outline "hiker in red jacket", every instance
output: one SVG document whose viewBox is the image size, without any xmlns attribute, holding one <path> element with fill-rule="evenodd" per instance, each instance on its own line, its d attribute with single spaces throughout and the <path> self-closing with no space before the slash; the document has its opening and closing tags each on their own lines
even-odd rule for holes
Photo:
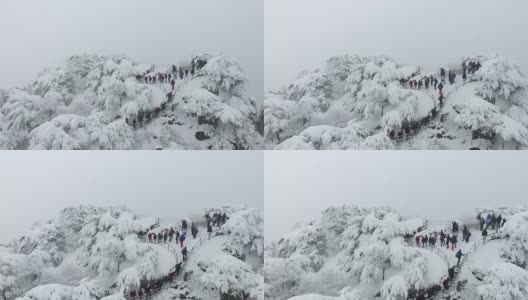
<svg viewBox="0 0 528 300">
<path fill-rule="evenodd" d="M 447 277 L 442 283 L 442 284 L 444 288 L 444 290 L 448 290 L 449 288 L 449 282 Z"/>
</svg>

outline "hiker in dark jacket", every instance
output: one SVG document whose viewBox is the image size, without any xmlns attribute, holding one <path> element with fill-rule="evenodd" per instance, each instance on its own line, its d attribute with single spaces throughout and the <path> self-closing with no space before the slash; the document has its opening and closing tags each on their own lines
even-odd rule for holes
<svg viewBox="0 0 528 300">
<path fill-rule="evenodd" d="M 179 238 L 181 248 L 183 248 L 183 244 L 185 240 L 186 235 L 185 232 L 181 234 Z"/>
<path fill-rule="evenodd" d="M 181 66 L 179 71 L 180 79 L 183 80 L 184 73 L 182 68 Z"/>
<path fill-rule="evenodd" d="M 194 240 L 195 238 L 196 240 L 196 236 L 198 232 L 197 226 L 196 228 L 195 224 L 192 224 L 191 228 L 191 232 Z"/>
<path fill-rule="evenodd" d="M 167 241 L 168 236 L 167 231 L 165 231 L 164 236 L 164 243 L 168 242 Z"/>
<path fill-rule="evenodd" d="M 176 243 L 178 243 L 180 235 L 179 231 L 176 230 L 176 238 L 175 236 Z"/>
<path fill-rule="evenodd" d="M 449 279 L 452 279 L 450 280 L 454 279 L 455 271 L 454 273 L 455 266 L 451 267 L 448 270 Z"/>
<path fill-rule="evenodd" d="M 182 231 L 186 232 L 187 230 L 187 222 L 186 220 L 182 220 Z"/>
<path fill-rule="evenodd" d="M 457 257 L 457 266 L 459 266 L 461 257 L 464 255 L 461 250 L 462 249 L 459 249 L 456 254 L 455 256 Z"/>
<path fill-rule="evenodd" d="M 175 81 L 173 78 L 170 82 L 170 83 L 172 87 L 172 91 L 174 91 L 175 87 Z"/>
<path fill-rule="evenodd" d="M 189 72 L 189 71 L 187 68 L 185 71 L 185 76 L 187 79 Z"/>
<path fill-rule="evenodd" d="M 181 261 L 180 263 L 176 264 L 175 270 L 177 274 L 179 274 L 181 270 L 182 265 Z"/>
<path fill-rule="evenodd" d="M 225 224 L 227 220 L 227 216 L 225 212 L 222 214 L 221 220 L 222 218 L 222 224 Z"/>
<path fill-rule="evenodd" d="M 171 227 L 170 231 L 169 232 L 169 242 L 172 242 L 175 232 L 174 228 Z"/>
<path fill-rule="evenodd" d="M 184 247 L 182 251 L 181 252 L 183 256 L 183 261 L 186 261 L 187 259 L 188 253 L 189 253 L 187 249 L 187 247 Z"/>
<path fill-rule="evenodd" d="M 218 213 L 217 216 L 217 223 L 219 228 L 222 224 L 221 219 L 222 221 L 222 217 L 221 213 Z"/>
<path fill-rule="evenodd" d="M 451 239 L 452 251 L 454 251 L 454 250 L 457 246 L 457 237 L 456 235 L 452 235 Z"/>
<path fill-rule="evenodd" d="M 212 233 L 212 228 L 211 224 L 208 224 L 207 226 L 208 238 L 210 238 Z"/>
<path fill-rule="evenodd" d="M 445 240 L 446 236 L 444 232 L 443 231 L 442 229 L 440 233 L 441 246 L 444 246 L 445 244 Z"/>
<path fill-rule="evenodd" d="M 161 241 L 163 237 L 162 233 L 160 231 L 158 234 L 158 243 L 161 243 Z"/>
<path fill-rule="evenodd" d="M 482 232 L 483 242 L 485 245 L 486 239 L 488 235 L 487 229 L 485 228 Z"/>
</svg>

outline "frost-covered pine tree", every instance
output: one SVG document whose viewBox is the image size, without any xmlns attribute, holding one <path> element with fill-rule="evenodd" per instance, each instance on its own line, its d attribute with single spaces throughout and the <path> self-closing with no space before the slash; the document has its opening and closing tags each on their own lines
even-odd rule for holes
<svg viewBox="0 0 528 300">
<path fill-rule="evenodd" d="M 384 282 L 381 288 L 381 296 L 386 300 L 403 300 L 407 299 L 408 293 L 408 284 L 406 280 L 402 277 L 397 275 L 390 278 Z"/>
<path fill-rule="evenodd" d="M 500 234 L 505 240 L 505 246 L 501 249 L 502 255 L 512 263 L 525 268 L 528 264 L 528 241 L 526 237 L 528 233 L 528 212 L 520 212 L 510 217 L 509 219 L 500 230 Z"/>
<path fill-rule="evenodd" d="M 275 257 L 288 258 L 295 254 L 301 255 L 306 257 L 310 260 L 310 265 L 313 270 L 317 270 L 323 265 L 323 257 L 326 252 L 326 237 L 320 228 L 316 225 L 310 225 L 302 227 L 297 230 L 285 235 L 278 241 L 273 244 L 273 253 Z"/>
<path fill-rule="evenodd" d="M 230 255 L 221 254 L 215 257 L 208 262 L 207 271 L 200 277 L 200 281 L 208 288 L 219 291 L 220 295 L 225 294 L 237 297 L 238 296 L 248 295 L 260 285 L 261 277 L 252 270 L 251 266 L 236 258 Z"/>
<path fill-rule="evenodd" d="M 521 71 L 519 67 L 511 61 L 502 57 L 494 57 L 485 61 L 480 69 L 476 72 L 475 77 L 481 81 L 481 85 L 477 88 L 477 93 L 485 99 L 494 102 L 499 98 L 504 98 L 508 102 L 515 93 L 526 89 L 528 82 L 525 76 Z"/>
<path fill-rule="evenodd" d="M 229 219 L 222 227 L 222 232 L 227 233 L 227 239 L 224 243 L 224 249 L 228 252 L 237 257 L 242 257 L 251 252 L 255 253 L 259 256 L 263 256 L 264 246 L 264 234 L 263 230 L 264 220 L 262 212 L 256 209 L 245 209 L 237 212 L 231 215 Z"/>
<path fill-rule="evenodd" d="M 515 300 L 528 299 L 528 287 L 525 282 L 528 282 L 528 271 L 510 263 L 496 263 L 489 268 L 485 273 L 482 285 L 478 286 L 477 291 L 482 300 L 497 300 L 506 299 Z"/>
</svg>

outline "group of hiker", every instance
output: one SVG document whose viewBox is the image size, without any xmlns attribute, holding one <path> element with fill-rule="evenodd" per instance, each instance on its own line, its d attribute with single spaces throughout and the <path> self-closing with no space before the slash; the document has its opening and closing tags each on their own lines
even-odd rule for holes
<svg viewBox="0 0 528 300">
<path fill-rule="evenodd" d="M 180 243 L 181 248 L 184 248 L 184 241 L 185 241 L 188 228 L 188 222 L 185 220 L 181 220 L 181 228 L 182 232 L 180 235 L 180 232 L 172 227 L 163 229 L 157 232 L 159 233 L 151 232 L 147 231 L 147 236 L 150 243 L 162 243 L 172 242 L 175 238 L 176 243 Z M 195 240 L 199 231 L 196 225 L 193 223 L 191 226 L 191 234 Z"/>
<path fill-rule="evenodd" d="M 495 216 L 495 213 L 488 213 L 488 214 L 485 219 L 480 213 L 478 217 L 480 224 L 480 229 L 482 232 L 483 243 L 485 243 L 488 236 L 488 229 L 498 230 L 499 229 L 505 224 L 506 220 L 506 219 L 501 216 L 502 215 Z"/>
<path fill-rule="evenodd" d="M 434 231 L 428 235 L 417 235 L 415 238 L 416 246 L 425 248 L 430 247 L 436 247 L 436 243 L 438 238 L 440 239 L 440 246 L 445 246 L 448 250 L 451 244 L 451 250 L 454 251 L 457 247 L 458 243 L 458 239 L 459 225 L 455 220 L 451 224 L 451 233 L 447 233 L 442 230 L 440 232 Z M 465 224 L 462 233 L 463 238 L 462 240 L 468 243 L 471 235 L 471 233 Z"/>
<path fill-rule="evenodd" d="M 506 221 L 507 220 L 500 215 L 496 216 L 495 213 L 488 213 L 488 214 L 485 219 L 481 213 L 478 217 L 480 222 L 480 230 L 482 231 L 484 228 L 487 229 L 491 227 L 491 229 L 500 229 L 505 223 Z"/>
<path fill-rule="evenodd" d="M 225 224 L 228 219 L 229 219 L 226 214 L 225 212 L 214 212 L 211 216 L 211 213 L 209 212 L 205 214 L 207 225 L 208 238 L 209 237 L 210 239 L 212 232 L 212 227 L 215 226 L 220 227 Z"/>
<path fill-rule="evenodd" d="M 418 80 L 414 79 L 409 79 L 407 82 L 409 88 L 412 89 L 423 89 L 421 88 L 428 89 L 432 86 L 432 88 L 442 90 L 445 83 L 445 79 L 442 79 L 440 82 L 435 76 L 431 75 L 429 76 L 425 76 Z M 404 81 L 400 82 L 404 84 Z"/>
</svg>

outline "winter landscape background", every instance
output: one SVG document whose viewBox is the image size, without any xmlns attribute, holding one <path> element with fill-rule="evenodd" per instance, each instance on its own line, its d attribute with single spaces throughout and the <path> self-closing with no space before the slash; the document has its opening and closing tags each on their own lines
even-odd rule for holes
<svg viewBox="0 0 528 300">
<path fill-rule="evenodd" d="M 44 3 L 35 3 L 31 1 L 8 0 L 3 2 L 0 17 L 4 25 L 0 30 L 3 40 L 5 54 L 0 57 L 0 64 L 4 70 L 0 73 L 0 87 L 20 86 L 29 83 L 42 69 L 61 66 L 74 54 L 95 53 L 104 55 L 117 54 L 127 54 L 142 63 L 161 64 L 178 64 L 188 61 L 192 55 L 203 53 L 221 53 L 235 57 L 244 67 L 249 79 L 248 90 L 250 95 L 262 104 L 263 78 L 263 2 L 230 0 L 217 3 L 206 1 L 176 1 L 164 0 L 148 5 L 141 1 L 118 1 L 110 3 L 102 0 L 75 3 L 63 0 L 55 0 Z"/>
<path fill-rule="evenodd" d="M 262 274 L 264 237 L 263 232 L 263 154 L 259 152 L 209 152 L 205 153 L 185 152 L 151 155 L 146 152 L 121 151 L 108 153 L 96 152 L 38 152 L 30 156 L 17 152 L 7 153 L 1 157 L 0 185 L 3 193 L 0 217 L 4 225 L 0 230 L 0 298 L 5 299 L 39 300 L 60 299 L 108 300 L 129 299 L 150 293 L 151 299 L 212 299 L 220 297 L 250 297 L 246 299 L 263 299 Z M 192 223 L 197 227 L 196 237 L 193 234 Z M 148 237 L 153 233 L 158 237 L 153 241 Z M 178 239 L 185 232 L 187 237 Z"/>
<path fill-rule="evenodd" d="M 237 153 L 233 152 L 214 152 L 208 153 L 184 152 L 150 155 L 145 152 L 118 151 L 114 153 L 92 152 L 88 154 L 69 152 L 36 152 L 30 156 L 19 152 L 7 152 L 0 156 L 0 185 L 4 195 L 1 200 L 0 219 L 11 226 L 1 226 L 0 231 L 0 243 L 6 243 L 31 229 L 34 223 L 41 224 L 50 219 L 55 218 L 60 210 L 68 206 L 82 205 L 113 206 L 126 206 L 137 214 L 165 218 L 176 216 L 187 216 L 208 207 L 219 205 L 245 205 L 263 210 L 263 154 L 258 152 Z"/>
<path fill-rule="evenodd" d="M 336 1 L 334 9 L 327 9 L 324 4 L 314 1 L 292 1 L 285 4 L 275 1 L 266 1 L 265 65 L 265 148 L 289 150 L 344 150 L 361 149 L 372 150 L 412 149 L 427 150 L 526 149 L 528 142 L 527 111 L 528 61 L 523 51 L 527 42 L 518 40 L 527 23 L 521 18 L 499 18 L 494 14 L 499 9 L 515 10 L 515 15 L 527 9 L 526 3 L 514 1 L 503 4 L 488 2 L 467 1 L 462 4 L 450 1 L 440 4 L 409 0 L 396 3 L 387 1 L 368 3 L 357 1 Z M 418 83 L 413 86 L 409 85 L 412 80 Z"/>
<path fill-rule="evenodd" d="M 166 149 L 181 150 L 224 149 L 243 150 L 261 148 L 262 107 L 263 45 L 262 2 L 240 3 L 231 0 L 215 6 L 205 2 L 161 1 L 153 5 L 145 5 L 139 1 L 107 3 L 103 1 L 75 4 L 66 1 L 58 0 L 43 5 L 24 1 L 8 1 L 0 16 L 7 26 L 2 29 L 8 55 L 3 55 L 0 62 L 4 69 L 0 77 L 0 149 L 83 150 L 157 150 Z"/>
<path fill-rule="evenodd" d="M 528 40 L 521 38 L 528 23 L 522 16 L 528 8 L 528 4 L 521 0 L 502 2 L 472 0 L 461 2 L 450 0 L 440 3 L 415 0 L 366 2 L 358 0 L 349 1 L 345 0 L 334 1 L 331 8 L 325 3 L 315 0 L 295 0 L 286 2 L 278 0 L 265 1 L 265 33 L 264 53 L 266 70 L 265 79 L 265 91 L 276 91 L 295 80 L 298 73 L 303 70 L 321 67 L 327 58 L 338 55 L 349 54 L 357 54 L 363 56 L 388 55 L 403 64 L 413 64 L 428 67 L 437 67 L 457 61 L 463 56 L 485 53 L 498 53 L 515 61 L 524 71 L 528 73 L 528 58 L 525 54 L 525 50 L 528 46 Z M 498 10 L 508 11 L 508 15 L 497 15 Z"/>
<path fill-rule="evenodd" d="M 266 251 L 264 272 L 267 299 L 317 300 L 400 299 L 460 299 L 471 300 L 486 299 L 523 299 L 528 298 L 526 265 L 528 254 L 525 236 L 528 225 L 527 210 L 521 174 L 526 165 L 523 153 L 500 155 L 467 153 L 447 154 L 443 152 L 382 153 L 366 151 L 351 156 L 340 152 L 309 153 L 267 152 L 265 159 L 265 221 Z M 485 242 L 477 215 L 485 219 L 493 213 L 507 220 L 501 228 L 489 226 Z M 460 225 L 457 247 L 440 245 L 440 232 L 457 235 L 451 228 L 453 220 Z M 415 243 L 416 237 L 437 235 L 439 239 L 435 245 Z M 468 243 L 462 240 L 462 226 L 466 226 L 471 234 Z M 458 268 L 456 254 L 459 249 L 462 254 Z M 448 279 L 448 269 L 453 269 L 453 279 Z M 444 282 L 450 288 L 445 292 Z"/>
</svg>

